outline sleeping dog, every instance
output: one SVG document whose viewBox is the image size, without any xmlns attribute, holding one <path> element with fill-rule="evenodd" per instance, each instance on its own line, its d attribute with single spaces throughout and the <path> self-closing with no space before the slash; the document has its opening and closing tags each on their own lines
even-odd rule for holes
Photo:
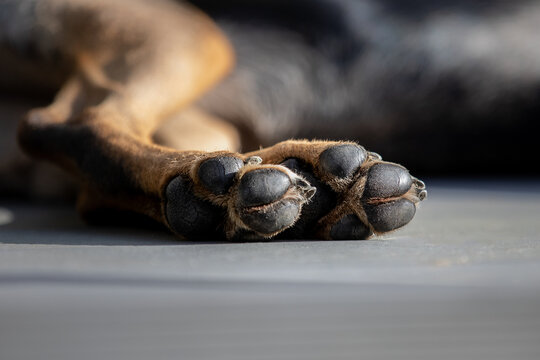
<svg viewBox="0 0 540 360">
<path fill-rule="evenodd" d="M 418 203 L 426 197 L 425 185 L 402 166 L 385 160 L 371 148 L 422 173 L 487 172 L 534 172 L 530 165 L 535 146 L 540 50 L 536 27 L 540 18 L 540 6 L 532 1 L 501 2 L 363 0 L 315 1 L 197 1 L 193 3 L 141 0 L 0 0 L 1 84 L 5 115 L 15 102 L 7 99 L 53 99 L 49 104 L 30 109 L 18 124 L 18 144 L 33 158 L 49 160 L 74 175 L 80 185 L 77 208 L 87 219 L 111 209 L 141 213 L 163 224 L 182 238 L 223 237 L 229 239 L 275 238 L 364 239 L 402 227 L 413 218 Z M 0 123 L 8 124 L 11 116 L 3 116 Z M 319 138 L 327 140 L 286 140 Z"/>
</svg>

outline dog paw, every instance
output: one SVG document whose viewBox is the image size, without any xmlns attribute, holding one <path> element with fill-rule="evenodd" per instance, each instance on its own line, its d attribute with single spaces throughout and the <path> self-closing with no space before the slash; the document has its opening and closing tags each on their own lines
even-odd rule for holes
<svg viewBox="0 0 540 360">
<path fill-rule="evenodd" d="M 170 181 L 166 188 L 165 195 L 166 201 L 165 212 L 169 227 L 178 234 L 186 238 L 195 238 L 224 235 L 229 239 L 271 238 L 294 224 L 301 214 L 303 205 L 314 195 L 316 189 L 299 175 L 280 165 L 260 165 L 261 158 L 251 157 L 245 161 L 235 156 L 217 156 L 208 158 L 196 166 L 190 177 L 179 176 Z"/>
<path fill-rule="evenodd" d="M 164 210 L 169 227 L 180 236 L 192 239 L 211 236 L 237 240 L 269 238 L 366 239 L 374 235 L 396 230 L 410 222 L 415 215 L 417 205 L 427 194 L 424 183 L 410 175 L 407 169 L 397 164 L 383 161 L 379 155 L 368 151 L 355 143 L 301 142 L 288 141 L 246 156 L 238 155 L 211 154 L 193 164 L 189 172 L 173 178 L 166 187 Z"/>
<path fill-rule="evenodd" d="M 375 234 L 380 234 L 398 229 L 410 222 L 415 214 L 417 204 L 427 196 L 424 183 L 410 175 L 407 169 L 397 164 L 382 161 L 378 154 L 369 152 L 359 145 L 347 143 L 330 146 L 318 153 L 300 152 L 300 157 L 286 159 L 282 164 L 308 180 L 318 190 L 311 202 L 305 206 L 303 213 L 297 224 L 282 235 L 286 237 L 308 237 L 328 239 L 366 239 Z"/>
</svg>

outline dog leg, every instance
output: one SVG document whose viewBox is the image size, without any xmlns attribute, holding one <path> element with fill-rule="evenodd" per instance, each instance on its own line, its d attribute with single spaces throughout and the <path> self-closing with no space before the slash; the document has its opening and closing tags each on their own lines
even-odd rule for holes
<svg viewBox="0 0 540 360">
<path fill-rule="evenodd" d="M 55 162 L 77 176 L 83 185 L 78 207 L 83 213 L 98 208 L 110 208 L 140 212 L 165 224 L 183 238 L 198 238 L 205 235 L 237 234 L 239 228 L 266 237 L 271 237 L 294 223 L 313 190 L 301 177 L 284 167 L 258 164 L 260 159 L 229 152 L 179 151 L 154 144 L 151 137 L 163 119 L 189 104 L 225 74 L 232 61 L 231 49 L 221 34 L 210 21 L 193 9 L 163 2 L 115 2 L 75 0 L 67 1 L 47 1 L 38 23 L 53 23 L 50 42 L 57 44 L 61 54 L 73 60 L 74 74 L 65 84 L 52 104 L 45 108 L 32 110 L 21 123 L 19 129 L 19 142 L 29 154 Z"/>
<path fill-rule="evenodd" d="M 19 125 L 19 143 L 30 155 L 52 161 L 78 176 L 85 189 L 78 207 L 82 210 L 94 207 L 97 199 L 105 206 L 140 212 L 166 224 L 162 210 L 164 189 L 171 178 L 181 173 L 189 174 L 193 163 L 205 154 L 201 151 L 179 151 L 155 145 L 151 140 L 155 130 L 168 116 L 189 104 L 220 79 L 231 66 L 233 57 L 231 48 L 221 33 L 207 17 L 188 6 L 161 1 L 120 1 L 53 0 L 36 3 L 33 22 L 45 27 L 39 35 L 42 42 L 73 64 L 73 74 L 59 92 L 51 106 L 32 110 Z"/>
<path fill-rule="evenodd" d="M 239 151 L 241 147 L 240 133 L 235 126 L 199 108 L 192 106 L 172 116 L 161 125 L 152 136 L 154 143 L 181 151 L 192 150 L 210 151 L 227 150 L 233 152 Z"/>
<path fill-rule="evenodd" d="M 47 157 L 79 176 L 83 183 L 83 191 L 80 196 L 78 206 L 83 215 L 105 208 L 135 211 L 145 214 L 163 223 L 181 237 L 193 239 L 207 236 L 218 237 L 225 235 L 229 238 L 249 237 L 270 238 L 292 225 L 300 215 L 303 204 L 313 195 L 314 189 L 301 177 L 280 165 L 260 165 L 260 158 L 226 151 L 211 152 L 199 151 L 179 151 L 144 142 L 124 131 L 118 129 L 109 122 L 77 121 L 61 122 L 62 101 L 71 98 L 69 88 L 76 88 L 77 81 L 69 83 L 52 107 L 33 111 L 23 123 L 20 138 L 27 150 L 37 156 Z M 86 111 L 84 116 L 96 116 L 102 120 L 104 115 Z"/>
</svg>

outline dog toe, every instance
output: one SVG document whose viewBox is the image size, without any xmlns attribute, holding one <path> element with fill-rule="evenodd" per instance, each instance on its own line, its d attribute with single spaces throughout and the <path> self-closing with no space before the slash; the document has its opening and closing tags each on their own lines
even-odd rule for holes
<svg viewBox="0 0 540 360">
<path fill-rule="evenodd" d="M 360 240 L 367 239 L 371 235 L 371 231 L 356 215 L 350 214 L 340 219 L 330 230 L 330 237 L 335 240 L 343 240 L 347 239 L 354 240 Z"/>
<path fill-rule="evenodd" d="M 295 222 L 299 215 L 300 211 L 300 203 L 290 200 L 285 200 L 262 209 L 245 209 L 241 212 L 240 216 L 244 224 L 254 231 L 263 234 L 271 234 L 287 228 Z"/>
<path fill-rule="evenodd" d="M 323 151 L 319 157 L 319 165 L 322 170 L 335 176 L 341 178 L 345 178 L 353 175 L 366 159 L 367 155 L 365 149 L 357 145 L 346 144 L 342 145 L 333 146 Z"/>
<path fill-rule="evenodd" d="M 246 227 L 264 236 L 274 235 L 293 225 L 300 215 L 304 203 L 314 196 L 316 189 L 301 177 L 290 172 L 286 172 L 284 168 L 264 167 L 245 172 L 239 182 L 237 204 L 239 218 Z"/>
<path fill-rule="evenodd" d="M 370 168 L 368 173 L 363 196 L 365 198 L 385 198 L 401 196 L 407 192 L 411 187 L 413 182 L 411 177 L 406 169 L 397 165 L 389 163 L 377 163 Z"/>
<path fill-rule="evenodd" d="M 166 203 L 165 210 L 168 223 L 172 230 L 178 234 L 186 238 L 198 238 L 212 235 L 216 235 L 220 220 L 220 216 L 221 212 L 219 208 L 208 202 L 193 195 L 191 183 L 178 176 L 171 181 L 167 186 L 166 191 Z"/>
<path fill-rule="evenodd" d="M 235 175 L 244 165 L 243 161 L 238 158 L 231 156 L 223 156 L 219 157 L 211 158 L 201 164 L 198 170 L 198 176 L 202 184 L 209 190 L 216 195 L 222 195 L 226 193 L 233 184 Z"/>
<path fill-rule="evenodd" d="M 416 211 L 416 205 L 411 201 L 405 198 L 401 198 L 397 200 L 373 205 L 365 205 L 364 208 L 365 212 L 370 223 L 376 232 L 386 232 L 394 230 L 403 226 L 410 222 L 414 216 Z"/>
</svg>

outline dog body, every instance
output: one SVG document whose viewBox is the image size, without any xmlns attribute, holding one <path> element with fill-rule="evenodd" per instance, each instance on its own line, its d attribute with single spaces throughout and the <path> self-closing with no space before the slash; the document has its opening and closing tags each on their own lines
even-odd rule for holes
<svg viewBox="0 0 540 360">
<path fill-rule="evenodd" d="M 88 1 L 82 0 L 18 1 L 1 1 L 2 89 L 5 94 L 43 94 L 61 88 L 51 105 L 31 111 L 19 127 L 19 140 L 28 153 L 54 162 L 77 176 L 83 184 L 77 207 L 87 216 L 111 208 L 141 212 L 161 222 L 187 239 L 217 232 L 231 238 L 286 236 L 332 238 L 363 238 L 400 227 L 412 219 L 416 203 L 425 197 L 424 185 L 399 166 L 381 161 L 380 157 L 350 142 L 290 141 L 246 154 L 237 154 L 293 137 L 355 140 L 422 171 L 451 172 L 457 171 L 500 172 L 512 165 L 513 172 L 531 172 L 529 162 L 534 153 L 540 67 L 535 26 L 540 18 L 540 5 L 532 1 L 503 2 L 495 1 L 472 5 L 467 2 L 435 2 L 360 1 L 230 2 L 196 1 L 193 5 L 139 1 Z M 524 154 L 516 161 L 515 150 Z"/>
<path fill-rule="evenodd" d="M 451 175 L 527 173 L 536 172 L 526 165 L 536 160 L 535 137 L 538 132 L 540 68 L 540 36 L 536 30 L 540 20 L 540 3 L 536 1 L 404 1 L 340 0 L 336 1 L 263 1 L 250 5 L 249 1 L 234 1 L 220 6 L 211 1 L 196 3 L 215 18 L 234 46 L 237 54 L 237 68 L 229 78 L 209 94 L 208 108 L 226 118 L 244 121 L 256 132 L 258 142 L 265 146 L 292 137 L 354 140 L 422 173 Z M 511 169 L 500 167 L 501 162 L 515 164 Z M 519 153 L 524 162 L 516 164 L 515 152 Z M 499 151 L 503 146 L 511 151 Z M 240 93 L 241 97 L 229 96 Z"/>
</svg>

